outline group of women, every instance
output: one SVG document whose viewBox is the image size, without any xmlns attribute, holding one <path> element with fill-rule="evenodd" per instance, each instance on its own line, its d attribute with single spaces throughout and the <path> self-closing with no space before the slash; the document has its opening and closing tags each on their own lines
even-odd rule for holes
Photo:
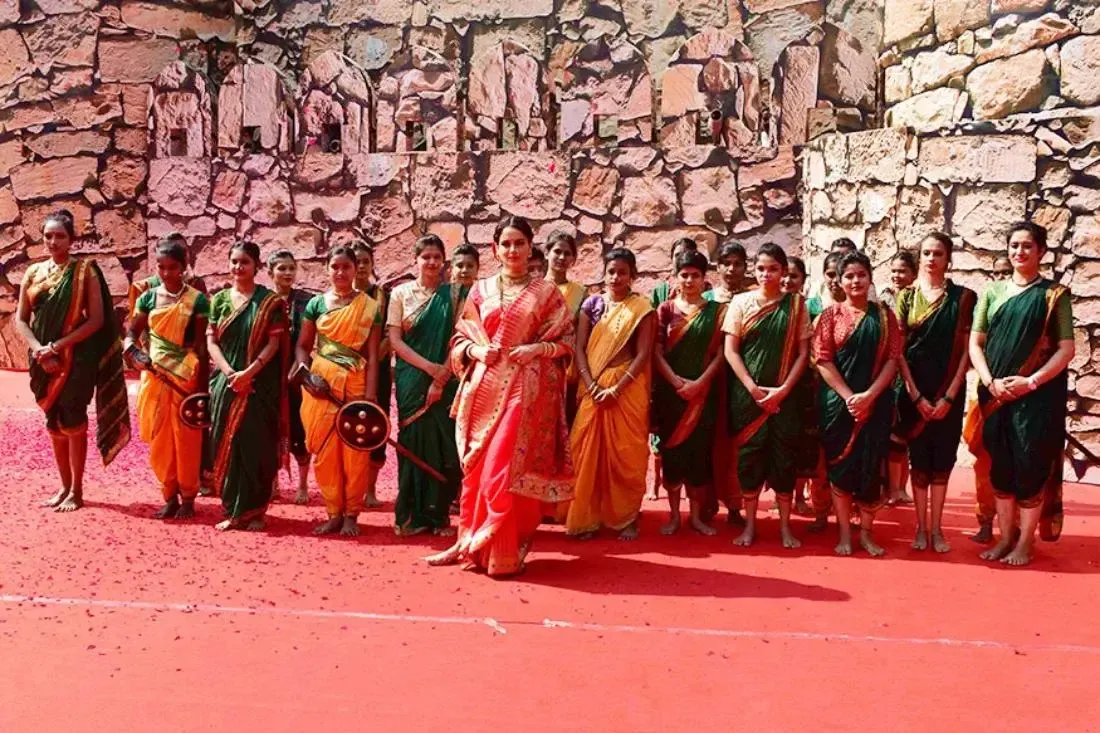
<svg viewBox="0 0 1100 733">
<path fill-rule="evenodd" d="M 1029 562 L 1034 534 L 1056 540 L 1061 524 L 1061 475 L 1068 365 L 1074 351 L 1068 290 L 1038 274 L 1047 234 L 1037 224 L 1017 224 L 1007 236 L 1011 274 L 978 296 L 948 279 L 953 242 L 946 235 L 931 233 L 907 265 L 915 279 L 877 297 L 869 259 L 842 240 L 825 261 L 823 287 L 805 299 L 806 267 L 774 244 L 764 244 L 750 262 L 739 244 L 719 250 L 718 285 L 707 285 L 708 259 L 689 238 L 672 246 L 673 278 L 647 298 L 635 292 L 635 255 L 618 246 L 604 255 L 603 291 L 595 296 L 567 277 L 577 246 L 567 233 L 551 236 L 539 268 L 531 267 L 534 235 L 528 221 L 508 216 L 496 227 L 493 246 L 500 274 L 475 281 L 477 250 L 456 248 L 449 278 L 443 242 L 429 234 L 414 248 L 415 278 L 387 292 L 370 281 L 373 264 L 370 248 L 338 246 L 327 254 L 328 290 L 308 298 L 295 293 L 285 250 L 267 261 L 277 292 L 255 283 L 261 254 L 250 242 L 236 242 L 228 255 L 233 284 L 208 299 L 187 275 L 187 258 L 180 240 L 163 240 L 157 250 L 157 274 L 135 299 L 126 352 L 145 354 L 138 417 L 165 500 L 160 516 L 191 517 L 205 466 L 226 513 L 219 529 L 259 529 L 293 442 L 303 481 L 311 457 L 328 516 L 316 532 L 358 535 L 358 514 L 370 503 L 382 456 L 348 446 L 336 425 L 340 404 L 361 399 L 389 406 L 391 356 L 400 445 L 420 461 L 400 457 L 395 532 L 457 534 L 453 546 L 427 559 L 433 566 L 463 562 L 497 577 L 521 572 L 539 524 L 560 521 L 569 535 L 590 539 L 606 527 L 625 540 L 636 538 L 651 451 L 671 508 L 666 534 L 681 529 L 680 500 L 687 495 L 691 528 L 709 536 L 722 503 L 743 547 L 756 542 L 758 498 L 767 487 L 776 493 L 783 546 L 799 547 L 790 522 L 792 511 L 812 510 L 819 531 L 835 513 L 839 534 L 836 553 L 884 554 L 873 535 L 875 514 L 897 492 L 898 454 L 904 452 L 917 505 L 916 549 L 949 550 L 941 523 L 947 484 L 962 436 L 975 456 L 981 517 L 998 516 L 1000 540 L 982 556 L 1015 565 Z M 96 392 L 100 451 L 108 462 L 128 437 L 119 338 L 101 275 L 92 263 L 71 258 L 72 219 L 63 211 L 46 219 L 44 234 L 52 259 L 27 270 L 20 296 L 19 321 L 32 353 L 32 389 L 46 413 L 63 486 L 50 503 L 63 511 L 80 506 L 87 405 Z M 179 403 L 209 384 L 212 425 L 208 435 L 180 420 Z M 977 399 L 964 421 L 966 373 L 972 365 L 980 377 Z M 852 543 L 852 517 L 859 519 L 859 543 Z M 449 525 L 457 503 L 458 533 Z"/>
</svg>

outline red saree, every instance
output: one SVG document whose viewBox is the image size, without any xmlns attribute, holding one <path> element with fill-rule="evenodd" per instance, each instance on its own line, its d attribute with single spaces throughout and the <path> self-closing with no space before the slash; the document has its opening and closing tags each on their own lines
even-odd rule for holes
<svg viewBox="0 0 1100 733">
<path fill-rule="evenodd" d="M 464 558 L 493 576 L 519 573 L 542 516 L 553 509 L 543 506 L 572 499 L 573 466 L 568 453 L 568 430 L 564 412 L 565 369 L 572 352 L 574 320 L 556 286 L 544 280 L 532 280 L 511 304 L 503 304 L 499 278 L 480 280 L 469 295 L 451 343 L 450 363 L 461 379 L 454 410 L 457 443 L 464 475 L 460 505 L 459 548 Z M 520 345 L 546 343 L 553 347 L 553 356 L 522 365 L 507 356 L 510 350 Z M 499 346 L 502 358 L 492 367 L 469 359 L 468 351 L 472 346 Z"/>
</svg>

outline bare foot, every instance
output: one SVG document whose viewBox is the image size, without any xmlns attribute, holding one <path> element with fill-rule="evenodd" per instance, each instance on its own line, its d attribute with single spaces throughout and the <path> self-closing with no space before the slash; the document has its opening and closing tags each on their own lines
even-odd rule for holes
<svg viewBox="0 0 1100 733">
<path fill-rule="evenodd" d="M 828 522 L 828 515 L 816 516 L 813 522 L 807 527 L 807 531 L 815 534 L 823 532 L 827 528 Z"/>
<path fill-rule="evenodd" d="M 912 505 L 913 501 L 912 497 L 907 493 L 903 491 L 902 493 L 895 498 L 895 505 L 905 506 Z"/>
<path fill-rule="evenodd" d="M 339 532 L 340 535 L 346 537 L 355 537 L 360 535 L 360 529 L 356 517 L 349 516 L 344 518 L 342 527 Z"/>
<path fill-rule="evenodd" d="M 68 494 L 66 498 L 61 503 L 57 505 L 54 511 L 58 513 L 70 513 L 82 508 L 83 504 L 82 497 L 78 494 L 73 492 Z"/>
<path fill-rule="evenodd" d="M 749 547 L 753 544 L 755 537 L 755 528 L 746 527 L 742 533 L 732 541 L 735 546 L 745 547 Z"/>
<path fill-rule="evenodd" d="M 911 545 L 911 549 L 919 551 L 925 551 L 928 547 L 928 540 L 926 532 L 918 530 Z"/>
<path fill-rule="evenodd" d="M 182 502 L 178 511 L 175 516 L 175 519 L 180 520 L 186 520 L 194 518 L 195 514 L 194 504 L 193 500 Z"/>
<path fill-rule="evenodd" d="M 70 489 L 65 487 L 61 487 L 56 494 L 41 502 L 39 506 L 50 508 L 55 508 L 63 502 L 68 496 Z"/>
<path fill-rule="evenodd" d="M 645 499 L 649 501 L 659 501 L 659 492 L 657 488 L 653 488 L 646 493 Z"/>
<path fill-rule="evenodd" d="M 693 530 L 705 536 L 714 536 L 718 534 L 717 530 L 706 523 L 702 521 L 702 519 L 696 517 L 692 517 L 690 523 Z"/>
<path fill-rule="evenodd" d="M 796 538 L 790 530 L 791 529 L 780 527 L 780 534 L 783 547 L 787 549 L 796 549 L 801 547 L 802 545 L 801 541 Z"/>
<path fill-rule="evenodd" d="M 659 530 L 662 535 L 669 536 L 678 533 L 681 528 L 681 518 L 679 513 L 671 514 L 668 522 Z"/>
<path fill-rule="evenodd" d="M 411 537 L 423 534 L 429 531 L 429 528 L 425 526 L 415 527 L 407 527 L 395 526 L 394 530 L 397 537 Z"/>
<path fill-rule="evenodd" d="M 447 566 L 457 564 L 462 555 L 461 545 L 457 542 L 446 550 L 442 552 L 425 557 L 424 560 L 431 566 L 439 567 L 440 566 Z"/>
<path fill-rule="evenodd" d="M 840 541 L 834 548 L 835 554 L 839 556 L 850 556 L 854 553 L 850 539 L 849 541 Z"/>
<path fill-rule="evenodd" d="M 301 505 L 305 505 L 309 503 L 309 496 L 308 489 L 299 489 L 294 499 L 295 504 Z"/>
<path fill-rule="evenodd" d="M 981 559 L 989 561 L 999 561 L 1009 552 L 1011 545 L 1011 540 L 1008 538 L 1002 538 L 995 546 L 979 555 Z"/>
<path fill-rule="evenodd" d="M 618 537 L 619 541 L 633 541 L 637 539 L 639 535 L 639 531 L 636 522 L 633 522 L 621 531 Z"/>
<path fill-rule="evenodd" d="M 742 515 L 740 510 L 729 510 L 727 517 L 727 523 L 732 526 L 741 527 L 745 526 L 746 522 L 745 518 Z"/>
<path fill-rule="evenodd" d="M 1027 565 L 1031 562 L 1031 557 L 1030 548 L 1018 545 L 1014 550 L 1000 559 L 1000 563 L 1015 567 L 1019 567 Z"/>
<path fill-rule="evenodd" d="M 364 502 L 364 506 L 369 509 L 378 508 L 383 506 L 383 502 L 378 499 L 373 493 L 366 495 Z"/>
<path fill-rule="evenodd" d="M 457 535 L 457 531 L 455 527 L 448 526 L 434 529 L 432 533 L 434 536 L 441 537 L 453 537 Z"/>
<path fill-rule="evenodd" d="M 949 552 L 951 550 L 951 546 L 942 535 L 943 534 L 935 531 L 932 535 L 932 546 L 934 551 L 941 554 Z"/>
<path fill-rule="evenodd" d="M 214 490 L 208 486 L 204 486 L 200 487 L 198 495 L 204 497 L 211 497 L 215 495 Z"/>
<path fill-rule="evenodd" d="M 973 534 L 968 537 L 975 542 L 981 544 L 989 544 L 993 539 L 993 528 L 991 523 L 982 522 L 979 526 L 979 529 Z"/>
<path fill-rule="evenodd" d="M 177 498 L 174 497 L 163 505 L 161 509 L 152 516 L 157 519 L 166 519 L 176 517 L 180 509 L 180 504 Z"/>
<path fill-rule="evenodd" d="M 590 531 L 581 533 L 571 536 L 575 539 L 579 541 L 586 541 L 594 539 L 598 536 L 598 531 L 594 530 Z"/>
<path fill-rule="evenodd" d="M 215 529 L 219 531 L 225 531 L 238 529 L 240 525 L 238 519 L 227 519 L 215 525 Z"/>
<path fill-rule="evenodd" d="M 883 557 L 887 552 L 880 546 L 876 544 L 869 533 L 860 531 L 860 546 L 873 557 Z"/>
<path fill-rule="evenodd" d="M 318 536 L 325 535 L 334 534 L 339 531 L 343 525 L 344 518 L 340 516 L 330 518 L 325 522 L 314 528 L 313 534 Z"/>
<path fill-rule="evenodd" d="M 258 518 L 250 521 L 247 524 L 244 528 L 247 531 L 254 532 L 263 531 L 266 526 L 265 518 Z"/>
</svg>

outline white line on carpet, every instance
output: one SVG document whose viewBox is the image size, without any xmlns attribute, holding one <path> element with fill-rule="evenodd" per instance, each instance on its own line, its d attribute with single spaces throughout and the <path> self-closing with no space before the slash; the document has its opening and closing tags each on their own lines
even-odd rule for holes
<svg viewBox="0 0 1100 733">
<path fill-rule="evenodd" d="M 697 628 L 590 623 L 545 619 L 541 621 L 502 621 L 489 617 L 439 616 L 271 607 L 265 606 L 256 608 L 174 602 L 157 602 L 76 598 L 60 598 L 9 594 L 0 596 L 0 603 L 51 606 L 89 607 L 126 610 L 171 611 L 186 613 L 258 615 L 330 619 L 356 619 L 370 621 L 472 626 L 486 626 L 495 633 L 507 634 L 507 626 L 552 629 L 562 629 L 601 633 L 661 634 L 723 638 L 795 641 L 820 641 L 859 644 L 888 644 L 997 650 L 1015 653 L 1043 652 L 1100 655 L 1100 647 L 1068 644 L 1015 644 L 999 641 L 943 638 L 895 637 L 861 634 Z"/>
</svg>

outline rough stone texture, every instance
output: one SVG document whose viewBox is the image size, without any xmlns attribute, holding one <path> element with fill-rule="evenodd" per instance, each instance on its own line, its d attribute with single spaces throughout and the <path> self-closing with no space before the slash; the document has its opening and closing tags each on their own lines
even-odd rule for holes
<svg viewBox="0 0 1100 733">
<path fill-rule="evenodd" d="M 106 159 L 104 170 L 100 176 L 100 184 L 102 193 L 109 201 L 117 203 L 122 201 L 134 199 L 145 182 L 147 175 L 147 167 L 144 159 L 121 155 L 112 155 Z"/>
<path fill-rule="evenodd" d="M 971 183 L 1027 183 L 1035 180 L 1037 169 L 1037 151 L 1035 141 L 1025 136 L 1005 135 L 1001 136 L 975 136 L 935 138 L 926 141 L 921 145 L 917 163 L 921 177 L 932 182 Z"/>
<path fill-rule="evenodd" d="M 95 213 L 94 222 L 98 240 L 97 245 L 100 251 L 111 252 L 120 257 L 132 257 L 142 255 L 147 249 L 146 224 L 140 211 L 131 208 L 127 209 L 105 209 Z"/>
<path fill-rule="evenodd" d="M 781 59 L 781 89 L 779 143 L 783 145 L 795 145 L 804 143 L 808 140 L 806 111 L 813 107 L 817 98 L 820 57 L 820 50 L 812 46 L 792 46 L 785 51 Z"/>
<path fill-rule="evenodd" d="M 996 61 L 977 67 L 967 78 L 967 89 L 973 102 L 973 116 L 977 119 L 995 119 L 1017 113 L 1038 110 L 1051 88 L 1049 61 L 1045 53 L 1038 48 L 1026 53 L 1006 59 Z"/>
<path fill-rule="evenodd" d="M 173 6 L 169 6 L 127 0 L 120 5 L 122 23 L 131 28 L 173 38 L 184 38 L 197 37 L 203 39 L 217 38 L 228 42 L 234 38 L 236 27 L 232 16 L 218 17 L 202 11 Z"/>
<path fill-rule="evenodd" d="M 549 158 L 522 153 L 499 153 L 492 156 L 485 186 L 489 199 L 499 205 L 502 210 L 512 214 L 539 220 L 554 219 L 561 215 L 569 190 L 569 165 L 564 157 Z"/>
<path fill-rule="evenodd" d="M 779 9 L 751 18 L 746 25 L 745 40 L 758 64 L 761 77 L 766 78 L 770 75 L 782 51 L 791 44 L 804 39 L 820 25 L 824 15 L 822 2 L 805 2 L 800 4 Z"/>
<path fill-rule="evenodd" d="M 730 195 L 737 185 L 736 176 L 727 166 L 684 171 L 680 175 L 680 183 L 683 211 L 683 221 L 688 224 L 704 225 L 721 233 L 726 233 L 726 225 L 732 218 L 738 209 L 736 197 Z"/>
<path fill-rule="evenodd" d="M 101 79 L 108 82 L 152 82 L 164 67 L 177 59 L 178 53 L 176 44 L 172 40 L 157 38 L 143 40 L 127 38 L 105 38 L 99 40 L 98 56 L 100 61 L 99 72 Z"/>
<path fill-rule="evenodd" d="M 929 131 L 949 126 L 963 118 L 968 99 L 967 93 L 956 89 L 941 88 L 911 97 L 890 108 L 887 114 L 887 123 L 892 126 L 903 127 L 910 127 L 918 131 Z"/>
<path fill-rule="evenodd" d="M 825 29 L 820 68 L 820 90 L 823 98 L 842 106 L 853 106 L 868 111 L 874 110 L 878 65 L 874 54 L 865 52 L 859 40 L 847 32 L 829 24 Z"/>
<path fill-rule="evenodd" d="M 1049 13 L 1039 18 L 1023 22 L 1016 27 L 1005 22 L 1003 30 L 1000 23 L 994 29 L 993 37 L 989 42 L 981 44 L 976 55 L 976 62 L 981 63 L 1018 54 L 1028 50 L 1047 46 L 1059 40 L 1077 34 L 1077 29 L 1073 23 L 1053 13 Z"/>
<path fill-rule="evenodd" d="M 41 71 L 49 71 L 53 66 L 65 67 L 92 66 L 95 55 L 99 23 L 99 19 L 94 14 L 83 14 L 55 16 L 24 29 L 23 37 L 30 52 L 34 64 Z"/>
<path fill-rule="evenodd" d="M 975 60 L 970 56 L 962 54 L 953 54 L 938 50 L 918 54 L 914 59 L 911 71 L 911 88 L 900 96 L 909 96 L 942 86 L 961 78 L 975 66 Z M 902 67 L 895 66 L 890 69 L 899 69 Z"/>
<path fill-rule="evenodd" d="M 621 221 L 633 226 L 649 227 L 667 225 L 675 222 L 678 206 L 676 189 L 673 182 L 666 178 L 630 177 L 623 180 L 622 209 Z"/>
<path fill-rule="evenodd" d="M 285 181 L 275 180 L 251 180 L 243 212 L 253 221 L 268 224 L 279 224 L 286 223 L 292 216 L 292 208 L 289 187 Z"/>
<path fill-rule="evenodd" d="M 27 140 L 26 145 L 35 154 L 44 158 L 53 158 L 73 156 L 82 153 L 90 153 L 101 154 L 106 150 L 110 142 L 109 138 L 106 134 L 95 131 L 77 131 L 75 132 L 66 132 L 46 133 Z"/>
<path fill-rule="evenodd" d="M 934 26 L 933 0 L 884 0 L 884 33 L 883 44 L 889 46 L 931 32 Z"/>
<path fill-rule="evenodd" d="M 940 41 L 949 41 L 955 39 L 965 31 L 985 26 L 989 23 L 990 15 L 990 5 L 983 0 L 979 2 L 972 0 L 934 0 L 934 8 L 936 35 Z"/>
<path fill-rule="evenodd" d="M 609 212 L 617 190 L 620 176 L 617 168 L 591 166 L 582 170 L 577 177 L 573 190 L 571 202 L 574 207 L 595 215 L 604 215 Z"/>
<path fill-rule="evenodd" d="M 93 181 L 97 178 L 98 160 L 92 156 L 76 156 L 78 157 L 58 158 L 35 163 L 26 163 L 11 170 L 10 175 L 12 188 L 15 196 L 20 201 L 51 198 L 60 195 L 78 193 L 82 191 L 89 180 Z"/>
<path fill-rule="evenodd" d="M 210 196 L 211 184 L 209 161 L 202 159 L 176 158 L 163 158 L 150 161 L 148 187 L 150 199 L 159 205 L 162 210 L 181 216 L 197 216 L 204 212 Z"/>
<path fill-rule="evenodd" d="M 1061 94 L 1069 101 L 1083 106 L 1100 104 L 1100 36 L 1083 36 L 1066 42 L 1061 49 Z"/>
</svg>

